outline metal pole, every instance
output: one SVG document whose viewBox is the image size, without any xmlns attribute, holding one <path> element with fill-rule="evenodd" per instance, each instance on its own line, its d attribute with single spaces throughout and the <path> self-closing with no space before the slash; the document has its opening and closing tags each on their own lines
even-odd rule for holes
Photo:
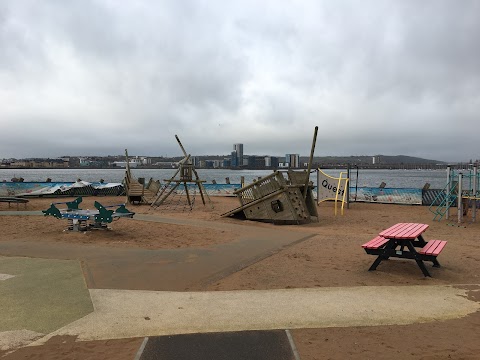
<svg viewBox="0 0 480 360">
<path fill-rule="evenodd" d="M 472 222 L 475 222 L 476 220 L 477 199 L 478 180 L 477 177 L 478 176 L 477 169 L 477 165 L 475 165 L 473 169 L 473 198 L 472 217 Z"/>
<path fill-rule="evenodd" d="M 314 153 L 316 142 L 317 135 L 318 131 L 318 126 L 316 126 L 314 131 L 314 135 L 312 143 L 311 151 L 309 160 L 308 167 L 305 184 L 304 197 L 304 199 L 306 202 L 308 186 L 310 177 L 310 173 L 312 165 Z"/>
<path fill-rule="evenodd" d="M 350 165 L 348 162 L 347 167 L 347 177 L 348 181 L 347 182 L 345 192 L 346 190 L 347 205 L 347 209 L 349 209 L 350 201 L 350 193 L 349 189 L 350 187 L 349 183 L 350 179 Z M 317 188 L 318 190 L 318 187 Z"/>
<path fill-rule="evenodd" d="M 463 213 L 462 192 L 462 179 L 463 175 L 464 174 L 460 173 L 458 175 L 458 186 L 457 205 L 457 213 L 458 221 L 459 225 L 462 221 Z"/>
<path fill-rule="evenodd" d="M 358 185 L 358 181 L 359 173 L 358 165 L 354 165 L 356 166 L 356 176 L 355 193 L 355 202 L 357 202 Z"/>
<path fill-rule="evenodd" d="M 450 213 L 449 209 L 450 199 L 450 189 L 451 183 L 450 185 L 451 177 L 451 167 L 449 166 L 447 166 L 447 181 L 445 199 L 445 206 L 446 208 L 445 217 L 447 221 L 449 218 Z"/>
</svg>

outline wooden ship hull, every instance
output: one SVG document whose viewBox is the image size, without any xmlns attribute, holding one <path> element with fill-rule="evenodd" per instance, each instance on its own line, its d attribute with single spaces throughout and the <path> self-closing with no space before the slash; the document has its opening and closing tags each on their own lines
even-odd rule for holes
<svg viewBox="0 0 480 360">
<path fill-rule="evenodd" d="M 234 192 L 237 196 L 241 206 L 221 215 L 228 218 L 228 216 L 278 224 L 303 224 L 318 220 L 318 216 L 317 209 L 312 190 L 312 186 L 306 182 L 308 172 L 301 172 L 287 171 L 288 181 L 283 175 L 283 173 L 277 171 L 269 175 L 262 178 Z"/>
</svg>

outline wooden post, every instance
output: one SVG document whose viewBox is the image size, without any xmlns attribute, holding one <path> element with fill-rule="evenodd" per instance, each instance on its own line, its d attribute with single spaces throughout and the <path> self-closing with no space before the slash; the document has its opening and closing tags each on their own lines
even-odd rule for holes
<svg viewBox="0 0 480 360">
<path fill-rule="evenodd" d="M 305 183 L 304 195 L 304 199 L 306 202 L 308 186 L 310 179 L 310 173 L 313 161 L 313 158 L 315 149 L 316 141 L 318 130 L 318 126 L 315 127 L 314 135 L 312 143 L 311 151 L 309 160 L 307 173 Z"/>
<path fill-rule="evenodd" d="M 199 190 L 202 200 L 203 204 L 205 205 L 204 192 L 210 204 L 211 202 L 210 197 L 204 188 L 202 183 L 201 182 L 197 172 L 195 168 L 193 167 L 192 166 L 192 170 L 195 175 L 196 179 L 196 183 L 198 184 Z M 182 151 L 187 158 L 187 154 L 180 140 L 176 134 L 175 137 Z M 212 207 L 213 209 L 213 204 Z"/>
<path fill-rule="evenodd" d="M 189 194 L 186 181 L 183 182 L 185 188 L 185 192 L 187 197 L 187 201 L 189 205 L 191 210 L 192 210 L 192 205 Z"/>
</svg>

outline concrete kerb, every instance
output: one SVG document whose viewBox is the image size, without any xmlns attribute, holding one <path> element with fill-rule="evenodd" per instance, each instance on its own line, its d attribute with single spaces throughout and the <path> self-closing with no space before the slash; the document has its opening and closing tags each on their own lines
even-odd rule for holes
<svg viewBox="0 0 480 360">
<path fill-rule="evenodd" d="M 54 332 L 31 345 L 41 345 L 54 336 L 60 335 L 77 336 L 77 340 L 84 341 L 195 333 L 235 331 L 338 327 L 392 325 L 402 325 L 447 320 L 463 317 L 480 309 L 480 303 L 467 299 L 467 290 L 451 286 L 376 286 L 366 287 L 266 290 L 195 292 L 167 292 L 93 289 L 90 292 L 96 311 Z"/>
</svg>

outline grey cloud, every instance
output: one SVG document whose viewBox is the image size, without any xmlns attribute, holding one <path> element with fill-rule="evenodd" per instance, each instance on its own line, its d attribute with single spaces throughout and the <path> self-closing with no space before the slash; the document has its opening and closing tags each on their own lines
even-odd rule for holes
<svg viewBox="0 0 480 360">
<path fill-rule="evenodd" d="M 138 1 L 134 2 L 96 1 L 6 1 L 0 2 L 0 123 L 0 157 L 89 153 L 121 153 L 126 146 L 141 154 L 176 154 L 178 149 L 173 135 L 178 133 L 193 154 L 229 153 L 234 142 L 244 142 L 246 153 L 259 154 L 308 153 L 314 125 L 320 126 L 319 141 L 316 153 L 320 155 L 403 154 L 451 161 L 479 157 L 474 131 L 480 108 L 480 51 L 476 35 L 480 33 L 480 3 L 473 1 L 454 2 L 450 1 L 321 1 L 260 3 L 256 2 Z M 456 138 L 462 138 L 462 147 L 445 146 Z"/>
</svg>

